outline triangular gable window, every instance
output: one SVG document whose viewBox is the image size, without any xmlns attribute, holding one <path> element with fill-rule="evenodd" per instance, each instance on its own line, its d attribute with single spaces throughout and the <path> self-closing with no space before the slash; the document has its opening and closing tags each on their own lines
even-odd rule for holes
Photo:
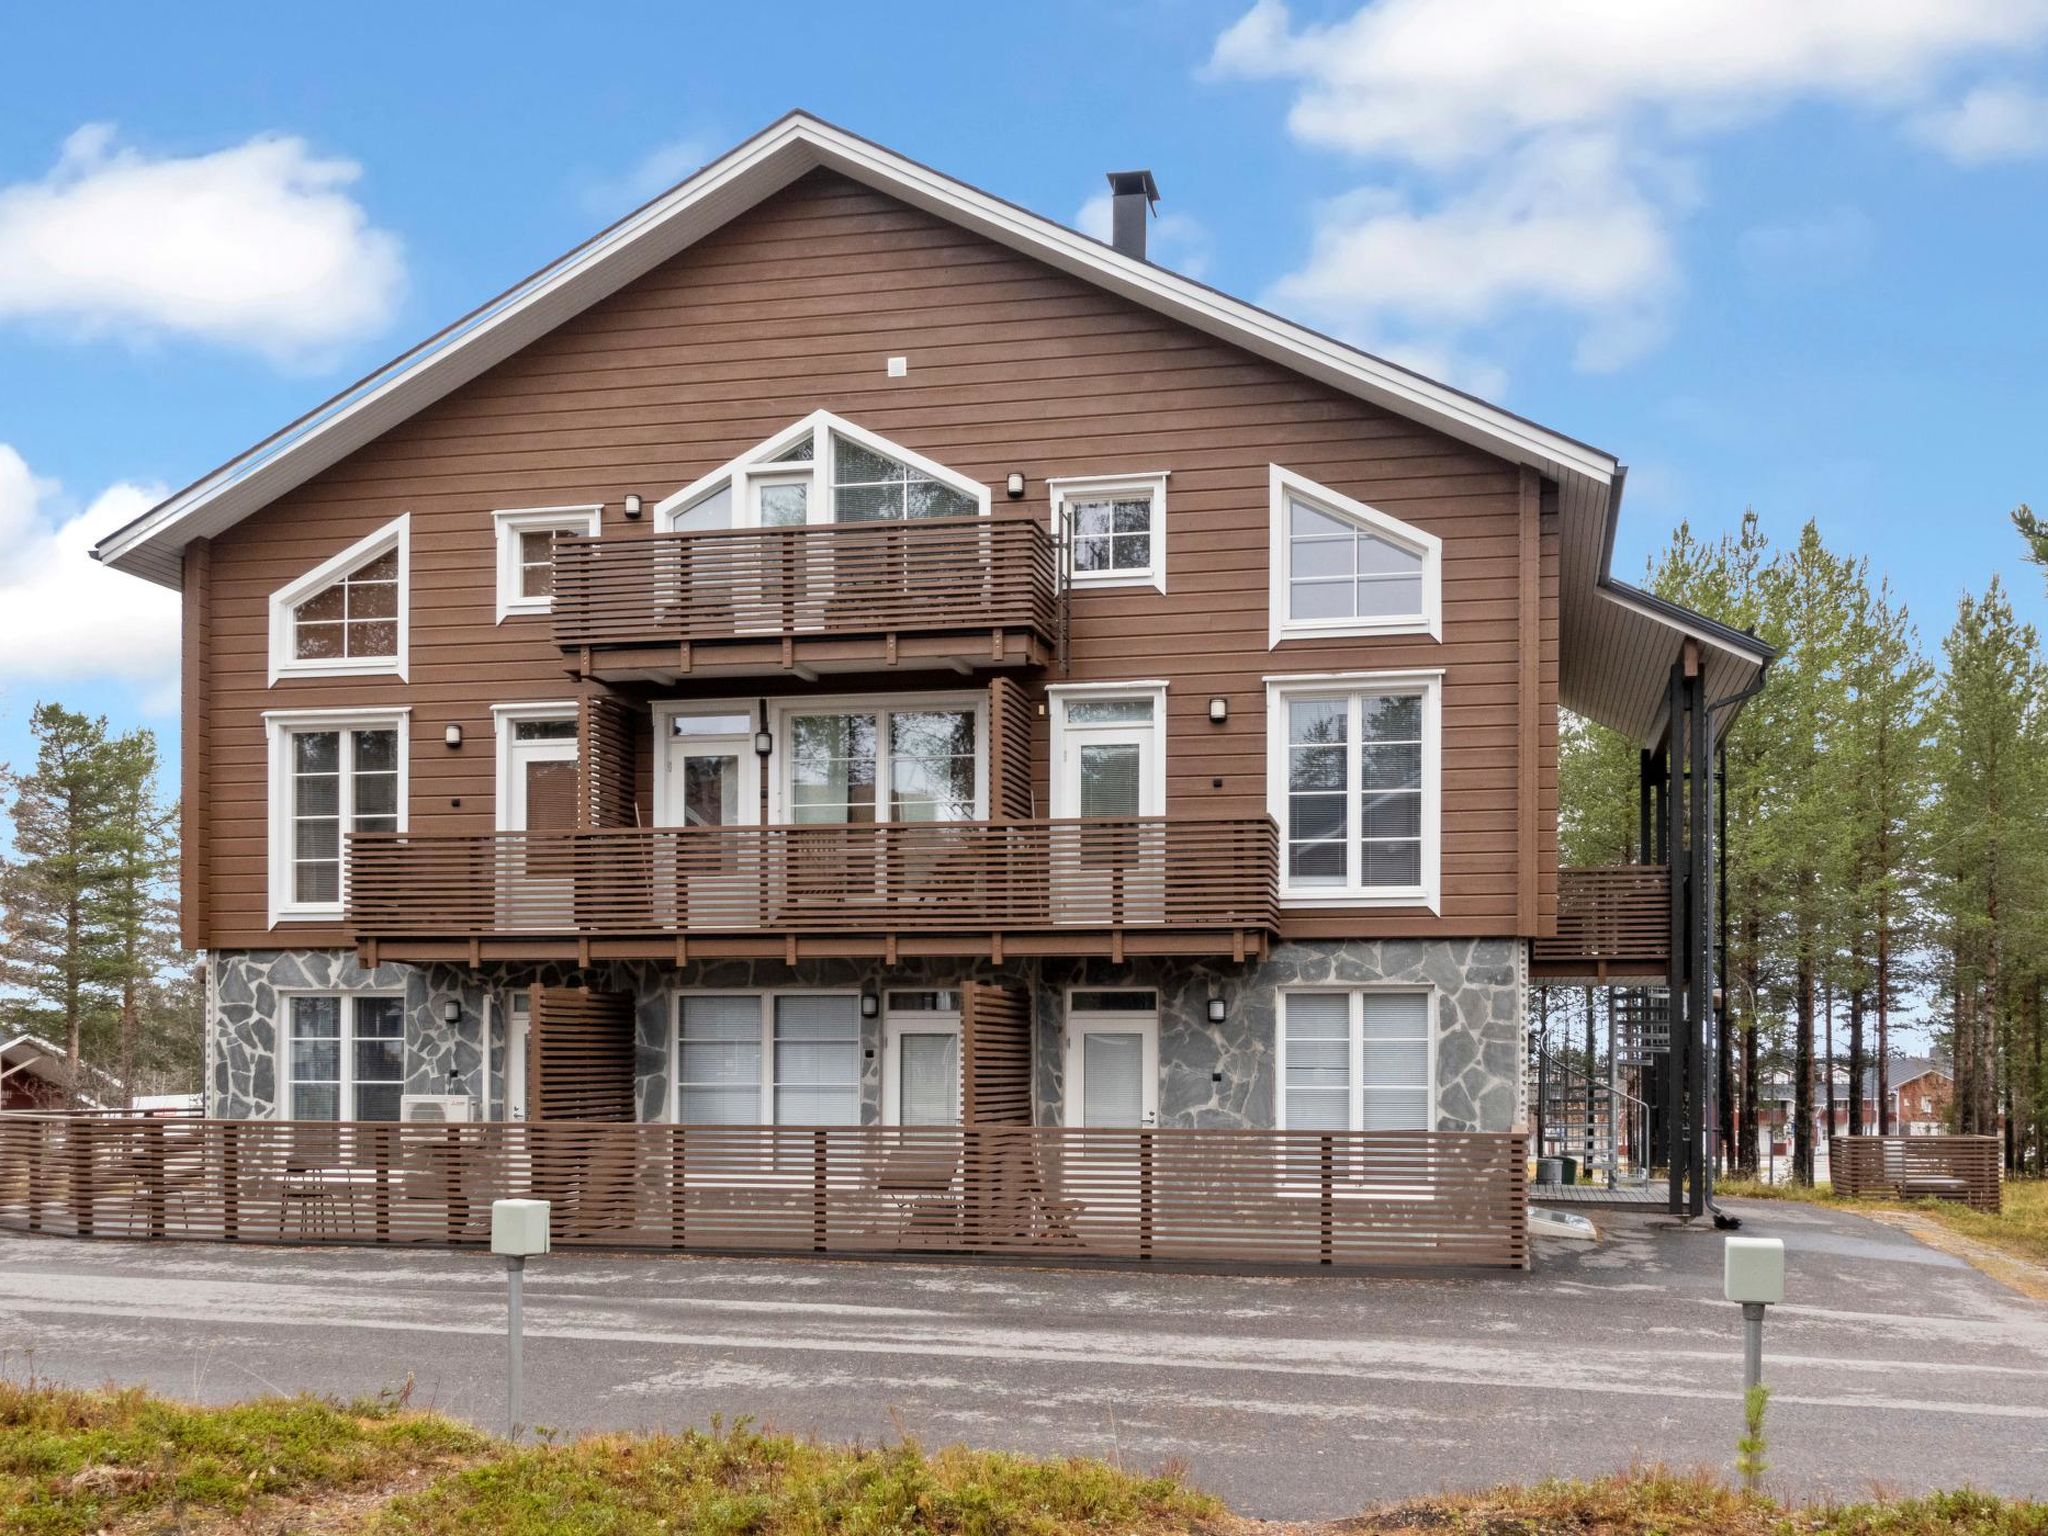
<svg viewBox="0 0 2048 1536">
<path fill-rule="evenodd" d="M 1373 633 L 1426 633 L 1441 639 L 1441 543 L 1434 535 L 1276 466 L 1271 469 L 1271 644 L 1288 638 Z"/>
<path fill-rule="evenodd" d="M 408 634 L 409 516 L 401 516 L 273 594 L 270 601 L 270 681 L 289 675 L 405 673 Z"/>
<path fill-rule="evenodd" d="M 657 525 L 680 533 L 736 527 L 766 527 L 978 516 L 990 512 L 990 496 L 987 487 L 827 412 L 819 410 L 658 504 Z"/>
</svg>

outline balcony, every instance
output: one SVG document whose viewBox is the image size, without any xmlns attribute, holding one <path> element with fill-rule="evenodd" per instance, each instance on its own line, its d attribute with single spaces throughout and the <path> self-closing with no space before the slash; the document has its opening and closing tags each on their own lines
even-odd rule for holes
<svg viewBox="0 0 2048 1536">
<path fill-rule="evenodd" d="M 1669 871 L 1664 865 L 1604 866 L 1560 869 L 1556 935 L 1534 941 L 1532 973 L 1539 979 L 1604 981 L 1629 977 L 1663 980 L 1669 973 L 1671 907 Z"/>
<path fill-rule="evenodd" d="M 809 681 L 820 674 L 895 668 L 1041 667 L 1052 659 L 1060 639 L 1057 569 L 1051 537 L 1037 521 L 1006 516 L 812 525 L 614 538 L 568 538 L 557 542 L 553 618 L 557 644 L 579 658 L 580 671 L 599 680 L 672 682 L 685 677 L 791 674 Z"/>
<path fill-rule="evenodd" d="M 1243 957 L 1263 952 L 1277 924 L 1277 833 L 1271 819 L 1145 819 L 599 829 L 485 834 L 355 834 L 349 839 L 349 923 L 366 954 L 396 960 L 672 959 L 724 956 L 847 957 L 1057 955 L 1198 954 Z"/>
</svg>

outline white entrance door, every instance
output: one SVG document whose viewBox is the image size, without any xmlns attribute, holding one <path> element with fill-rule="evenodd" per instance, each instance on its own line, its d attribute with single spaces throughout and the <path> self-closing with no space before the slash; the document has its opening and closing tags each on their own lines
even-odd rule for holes
<svg viewBox="0 0 2048 1536">
<path fill-rule="evenodd" d="M 1090 1128 L 1155 1126 L 1158 1119 L 1158 1035 L 1156 995 L 1150 992 L 1074 992 L 1069 999 L 1065 1072 L 1066 1124 Z"/>
<path fill-rule="evenodd" d="M 1165 886 L 1163 834 L 1157 826 L 1130 826 L 1133 819 L 1163 815 L 1160 697 L 1151 692 L 1123 697 L 1063 696 L 1057 703 L 1053 817 L 1082 819 L 1084 825 L 1054 834 L 1057 916 L 1064 922 L 1118 925 L 1161 921 Z"/>
<path fill-rule="evenodd" d="M 885 1013 L 883 1119 L 885 1124 L 908 1126 L 946 1126 L 960 1123 L 960 996 L 954 991 L 890 992 Z"/>
<path fill-rule="evenodd" d="M 509 740 L 502 740 L 497 806 L 498 827 L 503 833 L 563 833 L 575 829 L 579 749 L 576 718 L 571 716 L 508 718 L 499 727 L 510 732 Z M 572 924 L 574 855 L 566 840 L 549 837 L 507 840 L 500 849 L 499 926 L 511 929 L 546 930 Z"/>
<path fill-rule="evenodd" d="M 503 1000 L 505 1030 L 504 1097 L 503 1118 L 509 1121 L 524 1121 L 527 1116 L 527 1052 L 531 1005 L 531 992 L 522 989 L 505 993 Z"/>
<path fill-rule="evenodd" d="M 752 926 L 760 896 L 759 846 L 715 833 L 715 829 L 751 825 L 758 821 L 760 769 L 753 747 L 753 718 L 745 713 L 670 713 L 657 710 L 655 727 L 662 754 L 656 791 L 655 820 L 660 826 L 687 828 L 700 835 L 661 838 L 655 873 L 657 907 L 680 929 Z"/>
</svg>

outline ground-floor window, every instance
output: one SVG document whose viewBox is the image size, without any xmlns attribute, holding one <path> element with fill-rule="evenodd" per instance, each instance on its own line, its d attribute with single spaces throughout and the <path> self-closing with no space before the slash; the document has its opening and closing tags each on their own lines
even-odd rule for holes
<svg viewBox="0 0 2048 1536">
<path fill-rule="evenodd" d="M 1279 1088 L 1277 1123 L 1281 1128 L 1299 1130 L 1434 1130 L 1433 1045 L 1433 999 L 1427 991 L 1341 990 L 1287 990 L 1280 993 L 1277 1049 Z"/>
<path fill-rule="evenodd" d="M 684 994 L 679 1001 L 677 1033 L 677 1120 L 685 1124 L 835 1125 L 860 1123 L 861 1025 L 858 993 L 792 993 Z"/>
<path fill-rule="evenodd" d="M 298 1120 L 398 1121 L 404 1089 L 404 1006 L 402 996 L 353 994 L 301 994 L 289 996 L 288 1117 Z"/>
</svg>

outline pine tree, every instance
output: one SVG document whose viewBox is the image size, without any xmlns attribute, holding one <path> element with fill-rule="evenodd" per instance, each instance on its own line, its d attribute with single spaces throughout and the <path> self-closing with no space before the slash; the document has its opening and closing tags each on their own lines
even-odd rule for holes
<svg viewBox="0 0 2048 1536">
<path fill-rule="evenodd" d="M 2013 981 L 2008 956 L 2027 956 L 2029 948 L 2015 941 L 2041 932 L 2041 881 L 2048 873 L 2041 798 L 2048 781 L 2048 749 L 2041 715 L 2048 684 L 2034 628 L 2019 623 L 1996 576 L 1981 598 L 1962 597 L 1955 625 L 1943 644 L 1949 666 L 1936 705 L 1933 894 L 1944 932 L 1949 1036 L 1955 1069 L 1955 1128 L 1968 1135 L 1997 1133 L 2003 1057 L 2011 1039 Z"/>
<path fill-rule="evenodd" d="M 109 830 L 105 862 L 101 870 L 102 906 L 109 940 L 101 982 L 118 1000 L 117 1077 L 132 1097 L 137 1091 L 138 1071 L 144 1059 L 161 1053 L 148 1048 L 168 1029 L 175 1035 L 184 1021 L 174 981 L 180 956 L 174 880 L 177 863 L 177 811 L 163 803 L 155 784 L 158 760 L 155 737 L 139 731 L 107 744 L 116 788 L 117 815 Z"/>
</svg>

